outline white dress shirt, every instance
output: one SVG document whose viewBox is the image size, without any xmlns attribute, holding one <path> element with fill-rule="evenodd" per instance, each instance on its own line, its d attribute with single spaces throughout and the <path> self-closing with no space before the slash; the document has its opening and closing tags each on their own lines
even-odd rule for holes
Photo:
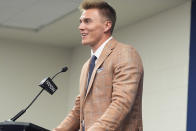
<svg viewBox="0 0 196 131">
<path fill-rule="evenodd" d="M 91 57 L 94 55 L 98 58 L 96 59 L 95 64 L 96 62 L 97 60 L 100 56 L 105 46 L 112 38 L 112 36 L 110 37 L 97 49 L 95 53 L 94 54 L 92 49 L 91 50 Z"/>
</svg>

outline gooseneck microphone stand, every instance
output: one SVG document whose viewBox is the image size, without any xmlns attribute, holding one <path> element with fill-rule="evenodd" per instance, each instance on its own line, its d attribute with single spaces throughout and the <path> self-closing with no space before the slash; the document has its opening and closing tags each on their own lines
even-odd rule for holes
<svg viewBox="0 0 196 131">
<path fill-rule="evenodd" d="M 26 108 L 22 110 L 12 118 L 7 121 L 13 121 L 14 122 L 15 121 L 25 113 L 28 109 L 35 101 L 41 94 L 44 90 L 46 88 L 42 88 L 42 89 L 32 101 Z M 55 74 L 51 79 L 52 80 L 59 74 L 63 72 L 65 72 L 69 69 L 67 67 L 63 67 L 65 68 L 62 68 L 62 70 Z"/>
</svg>

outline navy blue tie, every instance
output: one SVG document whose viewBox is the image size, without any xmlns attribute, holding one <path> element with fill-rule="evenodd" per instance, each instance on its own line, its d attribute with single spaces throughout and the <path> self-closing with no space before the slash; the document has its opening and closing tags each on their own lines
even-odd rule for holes
<svg viewBox="0 0 196 131">
<path fill-rule="evenodd" d="M 87 94 L 88 87 L 92 73 L 95 66 L 95 62 L 97 58 L 94 54 L 91 59 L 89 68 L 88 79 L 86 89 L 87 87 L 86 92 Z M 83 131 L 85 131 L 85 128 L 84 121 L 83 119 L 82 127 Z"/>
<path fill-rule="evenodd" d="M 87 85 L 87 89 L 88 91 L 88 87 L 91 77 L 95 64 L 95 62 L 97 58 L 94 54 L 91 59 L 90 65 L 89 68 L 88 78 Z"/>
</svg>

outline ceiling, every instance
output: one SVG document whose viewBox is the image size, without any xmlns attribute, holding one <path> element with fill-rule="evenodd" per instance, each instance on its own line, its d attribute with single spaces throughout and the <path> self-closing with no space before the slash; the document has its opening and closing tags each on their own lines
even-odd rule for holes
<svg viewBox="0 0 196 131">
<path fill-rule="evenodd" d="M 39 30 L 43 27 L 55 21 L 59 18 L 63 17 L 64 15 L 69 13 L 77 8 L 81 1 L 82 0 L 0 0 L 0 25 L 5 27 L 18 28 L 22 28 L 32 30 Z"/>
<path fill-rule="evenodd" d="M 80 37 L 78 29 L 77 29 L 79 22 L 80 13 L 78 9 L 79 4 L 82 0 L 0 0 L 0 40 L 14 41 L 15 43 L 21 42 L 29 44 L 40 44 L 60 46 L 71 47 L 75 46 L 80 44 Z M 161 12 L 177 6 L 187 1 L 188 0 L 106 0 L 116 9 L 117 15 L 117 21 L 115 31 L 127 25 L 132 24 Z"/>
</svg>

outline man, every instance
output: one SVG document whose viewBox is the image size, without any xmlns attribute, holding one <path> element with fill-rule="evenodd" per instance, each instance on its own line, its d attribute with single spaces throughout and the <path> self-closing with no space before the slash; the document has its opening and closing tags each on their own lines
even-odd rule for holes
<svg viewBox="0 0 196 131">
<path fill-rule="evenodd" d="M 116 14 L 114 9 L 110 5 L 103 1 L 99 0 L 84 0 L 81 4 L 82 13 L 80 19 L 80 23 L 79 28 L 83 45 L 87 45 L 91 47 L 91 58 L 82 67 L 80 79 L 80 94 L 76 99 L 75 106 L 69 114 L 54 131 L 76 131 L 80 129 L 80 131 L 142 131 L 142 97 L 143 75 L 143 66 L 140 57 L 135 49 L 131 46 L 120 43 L 113 38 L 112 35 L 116 19 Z"/>
</svg>

